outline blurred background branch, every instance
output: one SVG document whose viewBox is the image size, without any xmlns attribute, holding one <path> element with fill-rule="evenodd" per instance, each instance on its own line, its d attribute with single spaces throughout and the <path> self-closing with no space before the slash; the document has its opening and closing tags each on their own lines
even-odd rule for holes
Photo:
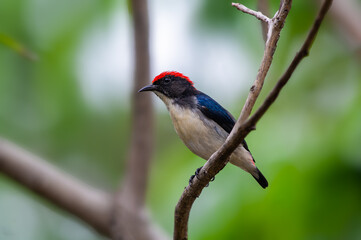
<svg viewBox="0 0 361 240">
<path fill-rule="evenodd" d="M 92 188 L 67 174 L 57 169 L 46 161 L 20 148 L 7 140 L 0 139 L 0 171 L 12 179 L 43 197 L 49 201 L 79 218 L 90 225 L 100 233 L 110 237 L 110 228 L 109 228 L 111 209 L 111 197 L 107 194 L 97 189 Z"/>
<path fill-rule="evenodd" d="M 360 1 L 352 0 L 343 0 L 341 1 L 335 1 L 330 11 L 332 18 L 333 22 L 338 29 L 342 38 L 348 43 L 350 47 L 356 54 L 361 61 L 361 6 Z"/>
<path fill-rule="evenodd" d="M 152 221 L 147 214 L 145 204 L 145 199 L 147 191 L 151 160 L 153 153 L 153 146 L 154 136 L 153 131 L 154 127 L 153 120 L 153 106 L 150 94 L 139 94 L 138 90 L 149 83 L 150 77 L 149 23 L 148 10 L 148 4 L 147 0 L 131 0 L 131 6 L 134 34 L 134 51 L 135 55 L 134 70 L 134 77 L 132 95 L 132 127 L 129 154 L 125 171 L 125 176 L 118 193 L 115 197 L 114 223 L 112 238 L 115 239 L 144 240 L 151 239 L 155 240 L 166 239 L 166 235 L 159 230 L 156 226 L 152 226 Z"/>
</svg>

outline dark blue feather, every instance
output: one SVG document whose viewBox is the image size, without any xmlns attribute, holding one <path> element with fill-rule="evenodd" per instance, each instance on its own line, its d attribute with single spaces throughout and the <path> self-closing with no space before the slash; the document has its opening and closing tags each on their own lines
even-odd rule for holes
<svg viewBox="0 0 361 240">
<path fill-rule="evenodd" d="M 203 93 L 200 92 L 196 97 L 198 102 L 198 107 L 203 114 L 207 117 L 215 122 L 220 126 L 228 133 L 230 133 L 235 124 L 235 120 L 233 116 L 225 109 L 213 99 L 207 95 Z"/>
</svg>

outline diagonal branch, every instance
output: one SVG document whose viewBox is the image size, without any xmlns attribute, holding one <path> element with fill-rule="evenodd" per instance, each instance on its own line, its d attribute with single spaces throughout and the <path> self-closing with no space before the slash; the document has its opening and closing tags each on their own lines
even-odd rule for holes
<svg viewBox="0 0 361 240">
<path fill-rule="evenodd" d="M 238 129 L 237 128 L 236 134 L 240 136 L 239 138 L 241 142 L 247 134 L 254 129 L 256 124 L 277 98 L 279 94 L 283 88 L 287 83 L 291 77 L 293 73 L 301 61 L 304 57 L 308 56 L 312 44 L 315 39 L 320 27 L 323 20 L 331 5 L 333 0 L 325 0 L 311 29 L 308 34 L 307 38 L 301 48 L 297 53 L 289 66 L 285 72 L 278 81 L 274 88 L 271 91 L 262 104 L 252 116 Z"/>
<path fill-rule="evenodd" d="M 106 236 L 110 235 L 109 225 L 110 221 L 111 203 L 111 196 L 99 190 L 95 189 L 60 171 L 42 159 L 30 153 L 3 139 L 0 139 L 0 171 L 9 177 L 16 181 L 57 205 L 61 208 L 76 216 L 94 228 L 100 233 Z"/>
<path fill-rule="evenodd" d="M 176 207 L 175 214 L 175 222 L 174 239 L 188 239 L 188 232 L 187 228 L 190 210 L 195 200 L 201 193 L 203 189 L 216 174 L 227 164 L 229 156 L 248 134 L 248 133 L 254 129 L 255 125 L 276 99 L 282 89 L 285 85 L 300 62 L 308 53 L 319 29 L 321 23 L 324 17 L 332 3 L 332 0 L 325 0 L 317 17 L 307 37 L 305 42 L 284 74 L 258 110 L 246 121 L 242 124 L 236 124 L 227 140 L 219 150 L 210 157 L 199 173 L 197 178 L 194 178 L 193 183 L 186 187 Z M 248 109 L 246 109 L 244 114 L 243 110 L 240 117 L 236 123 L 242 122 L 242 116 L 246 116 Z M 282 4 L 287 4 L 287 1 L 283 1 Z"/>
<path fill-rule="evenodd" d="M 244 105 L 239 118 L 236 123 L 236 127 L 242 123 L 249 117 L 254 105 L 263 86 L 264 81 L 272 62 L 274 53 L 277 47 L 277 45 L 280 35 L 280 33 L 284 25 L 286 19 L 291 8 L 292 0 L 286 0 L 282 2 L 280 8 L 272 19 L 269 23 L 267 39 L 265 46 L 264 55 L 260 65 L 256 79 L 250 90 L 249 94 Z"/>
<path fill-rule="evenodd" d="M 46 161 L 36 156 L 8 141 L 0 138 L 0 172 L 36 193 L 40 196 L 88 224 L 101 234 L 107 237 L 112 237 L 114 229 L 112 225 L 114 225 L 113 219 L 113 197 L 109 194 L 87 185 L 79 180 L 54 167 Z M 145 238 L 136 238 L 139 239 L 152 239 L 163 240 L 168 238 L 157 225 L 152 222 L 148 213 L 144 207 L 137 211 L 133 211 L 129 208 L 129 204 L 123 198 L 118 201 L 118 207 L 117 212 L 128 217 L 128 221 L 136 221 L 140 224 L 134 227 L 136 231 L 146 234 Z"/>
</svg>

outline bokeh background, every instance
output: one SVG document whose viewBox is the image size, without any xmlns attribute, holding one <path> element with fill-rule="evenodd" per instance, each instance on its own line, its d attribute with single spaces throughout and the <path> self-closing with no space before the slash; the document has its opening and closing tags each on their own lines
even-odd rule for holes
<svg viewBox="0 0 361 240">
<path fill-rule="evenodd" d="M 231 165 L 225 168 L 195 202 L 191 213 L 189 234 L 191 239 L 361 239 L 361 55 L 333 15 L 328 15 L 308 57 L 301 64 L 279 98 L 247 138 L 248 144 L 261 170 L 271 184 L 265 191 L 246 173 Z M 51 161 L 56 166 L 88 183 L 111 192 L 117 188 L 123 175 L 130 135 L 130 95 L 133 76 L 133 33 L 128 1 L 118 0 L 0 0 L 0 135 Z M 155 0 L 149 2 L 150 26 L 151 67 L 152 77 L 165 70 L 181 71 L 193 80 L 197 88 L 209 94 L 237 117 L 257 72 L 263 52 L 263 41 L 259 21 L 232 8 L 229 1 Z M 0 240 L 13 240 L 104 239 L 86 225 L 4 176 L 0 173 Z M 174 208 L 190 176 L 204 161 L 190 152 L 177 137 L 165 108 L 159 99 L 153 97 L 156 108 L 155 150 L 147 195 L 147 204 L 155 221 L 171 235 L 173 228 Z M 302 43 L 318 9 L 314 0 L 295 1 L 279 42 L 272 68 L 256 107 L 276 82 Z M 255 10 L 256 0 L 245 0 L 244 4 Z M 271 0 L 271 13 L 277 9 L 279 2 Z M 361 0 L 355 3 L 361 10 Z"/>
</svg>

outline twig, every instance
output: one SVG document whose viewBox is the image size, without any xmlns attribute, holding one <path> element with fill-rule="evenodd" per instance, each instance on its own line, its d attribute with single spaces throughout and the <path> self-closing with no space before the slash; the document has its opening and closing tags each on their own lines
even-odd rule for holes
<svg viewBox="0 0 361 240">
<path fill-rule="evenodd" d="M 256 11 L 253 10 L 248 8 L 241 4 L 237 3 L 232 3 L 232 6 L 236 7 L 239 10 L 243 12 L 251 15 L 254 16 L 258 19 L 266 23 L 268 23 L 272 20 L 260 12 Z"/>
<path fill-rule="evenodd" d="M 267 36 L 267 42 L 266 40 L 264 55 L 260 65 L 256 79 L 250 90 L 249 94 L 244 105 L 239 118 L 237 122 L 236 121 L 236 126 L 242 123 L 249 117 L 254 105 L 263 86 L 264 81 L 269 69 L 273 59 L 274 52 L 275 52 L 280 35 L 282 29 L 285 21 L 291 8 L 292 0 L 284 0 L 280 6 L 280 8 L 272 19 L 269 23 L 268 35 Z"/>
<path fill-rule="evenodd" d="M 297 53 L 289 66 L 285 72 L 271 91 L 262 104 L 257 110 L 241 127 L 237 132 L 240 136 L 243 135 L 245 136 L 240 139 L 241 142 L 247 134 L 254 129 L 256 124 L 277 98 L 279 94 L 288 81 L 299 64 L 304 57 L 308 56 L 312 44 L 315 39 L 318 32 L 321 24 L 333 1 L 334 0 L 325 0 L 316 18 L 312 27 L 309 32 L 307 37 L 304 43 L 301 48 Z"/>
<path fill-rule="evenodd" d="M 87 223 L 103 235 L 110 236 L 110 231 L 109 227 L 111 207 L 111 197 L 107 194 L 91 187 L 68 175 L 60 171 L 45 161 L 20 148 L 4 139 L 0 139 L 0 171 L 43 197 Z"/>
<path fill-rule="evenodd" d="M 189 214 L 194 201 L 199 196 L 203 189 L 209 182 L 227 163 L 229 156 L 255 126 L 258 121 L 268 109 L 275 100 L 281 90 L 288 81 L 301 60 L 307 55 L 310 48 L 322 21 L 327 11 L 331 5 L 332 0 L 326 0 L 322 6 L 320 11 L 308 36 L 299 53 L 297 53 L 291 64 L 259 109 L 246 121 L 242 124 L 235 126 L 230 135 L 220 149 L 210 157 L 199 173 L 198 177 L 193 179 L 193 183 L 186 187 L 176 207 L 175 214 L 175 224 L 174 239 L 181 239 L 183 240 L 188 238 L 188 224 Z M 241 115 L 237 122 L 241 121 L 242 113 Z M 287 1 L 283 1 L 282 4 L 287 4 Z"/>
</svg>

